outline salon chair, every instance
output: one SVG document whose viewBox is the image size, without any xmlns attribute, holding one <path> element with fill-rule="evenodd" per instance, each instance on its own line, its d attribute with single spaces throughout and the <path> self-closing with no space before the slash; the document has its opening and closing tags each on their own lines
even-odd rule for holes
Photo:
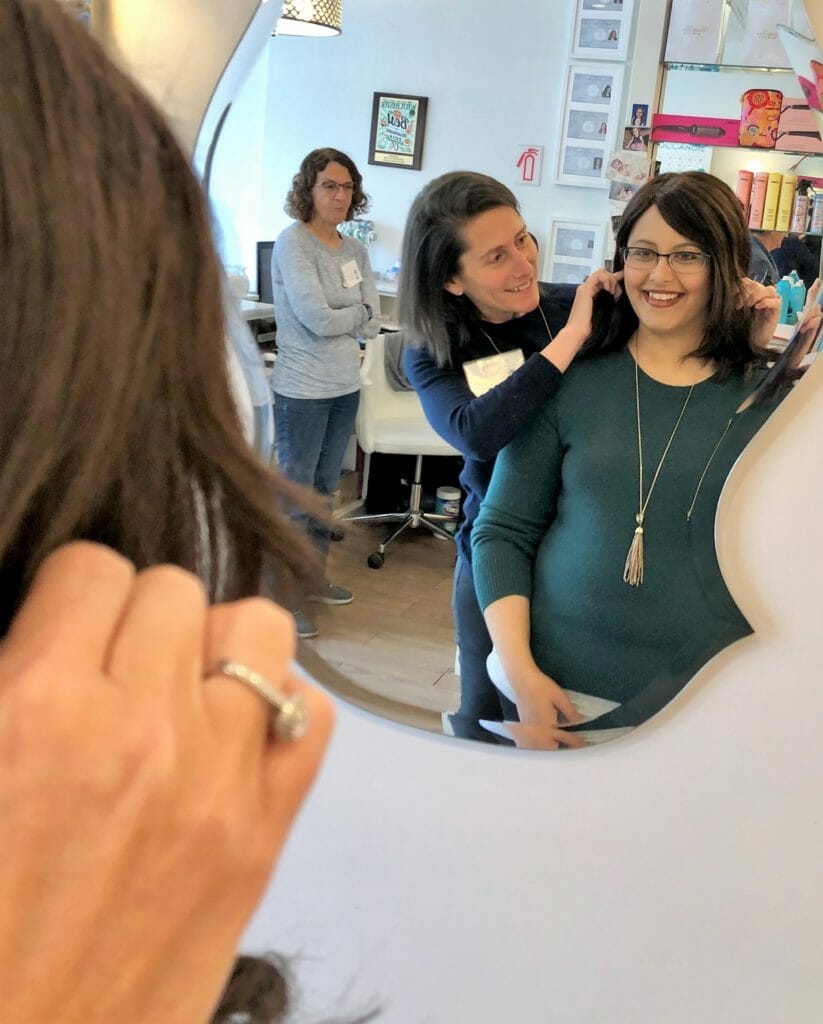
<svg viewBox="0 0 823 1024">
<path fill-rule="evenodd" d="M 371 453 L 413 455 L 415 461 L 408 508 L 397 512 L 358 515 L 347 518 L 346 522 L 381 522 L 397 524 L 396 528 L 367 560 L 369 567 L 377 569 L 382 568 L 387 548 L 406 530 L 423 528 L 444 539 L 454 542 L 454 535 L 439 524 L 453 521 L 453 517 L 424 511 L 422 507 L 422 465 L 424 456 L 454 456 L 460 454 L 436 433 L 426 419 L 417 394 L 412 391 L 396 391 L 390 386 L 385 367 L 385 335 L 380 335 L 367 343 L 361 370 L 361 392 L 356 424 L 357 441 L 365 454 L 362 495 L 364 502 L 367 495 Z"/>
</svg>

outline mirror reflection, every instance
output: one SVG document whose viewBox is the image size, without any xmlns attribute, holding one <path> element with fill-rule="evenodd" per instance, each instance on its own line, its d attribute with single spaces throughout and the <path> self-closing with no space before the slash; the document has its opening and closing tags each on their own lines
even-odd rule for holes
<svg viewBox="0 0 823 1024">
<path fill-rule="evenodd" d="M 735 459 L 784 395 L 802 359 L 816 347 L 820 330 L 820 307 L 815 303 L 781 358 L 767 357 L 781 305 L 775 291 L 749 278 L 750 240 L 736 195 L 721 180 L 698 173 L 660 175 L 641 189 L 629 204 L 618 228 L 614 272 L 598 271 L 579 287 L 538 285 L 537 249 L 510 189 L 485 175 L 457 171 L 430 182 L 411 206 L 404 239 L 398 314 L 404 331 L 388 345 L 403 348 L 401 363 L 436 434 L 462 455 L 463 520 L 458 532 L 453 604 L 459 663 L 459 705 L 445 720 L 455 736 L 531 748 L 579 747 L 623 734 L 663 707 L 711 656 L 750 630 L 723 583 L 714 552 L 713 523 L 719 492 Z M 368 375 L 387 371 L 383 367 L 368 362 Z"/>
<path fill-rule="evenodd" d="M 713 549 L 714 506 L 728 468 L 785 391 L 784 385 L 762 405 L 745 402 L 767 369 L 753 333 L 745 345 L 749 355 L 725 365 L 723 344 L 740 351 L 739 333 L 718 341 L 720 356 L 709 350 L 666 367 L 625 292 L 616 300 L 600 281 L 600 295 L 590 295 L 594 332 L 611 324 L 610 312 L 625 306 L 635 318 L 634 332 L 602 337 L 569 367 L 584 332 L 567 330 L 576 292 L 557 285 L 537 286 L 539 260 L 527 231 L 548 237 L 528 190 L 517 189 L 523 212 L 497 192 L 482 210 L 454 210 L 453 237 L 430 238 L 431 254 L 416 267 L 405 251 L 400 257 L 401 299 L 384 311 L 401 331 L 400 341 L 384 333 L 365 344 L 356 432 L 365 457 L 366 507 L 347 511 L 387 517 L 348 525 L 343 542 L 329 544 L 327 579 L 355 595 L 348 607 L 309 606 L 319 634 L 307 643 L 353 680 L 385 701 L 422 708 L 428 726 L 489 743 L 512 743 L 518 695 L 546 675 L 557 684 L 557 704 L 526 707 L 542 730 L 553 714 L 556 734 L 516 737 L 524 745 L 574 745 L 633 727 L 672 697 L 716 649 L 748 630 L 723 586 Z M 684 250 L 652 234 L 623 239 L 632 267 L 621 254 L 615 267 L 649 279 L 658 290 L 643 311 L 660 319 L 685 310 L 688 332 L 698 332 L 700 300 L 706 325 L 739 328 L 741 317 L 720 314 L 749 266 L 738 251 L 723 266 L 724 286 L 717 287 L 716 247 L 726 256 L 735 246 L 698 232 L 688 222 L 665 226 L 686 241 Z M 553 465 L 553 507 L 536 510 L 532 463 L 514 469 L 487 525 L 479 515 L 481 502 L 492 484 L 494 464 L 508 444 L 522 445 L 518 431 L 537 431 L 537 420 L 554 438 L 563 458 Z M 456 484 L 462 474 L 462 523 L 456 546 L 427 529 L 407 529 L 385 545 L 404 524 L 449 527 L 438 491 Z M 410 210 L 425 176 L 362 166 L 367 191 L 395 178 L 401 211 Z M 608 384 L 603 407 L 614 419 L 595 427 L 570 415 L 579 403 L 594 414 L 585 366 L 601 368 Z M 478 601 L 477 554 L 484 546 L 495 556 L 483 574 L 493 581 L 481 599 L 489 616 L 502 601 L 504 642 L 492 653 L 491 634 Z M 530 662 L 506 649 L 513 599 L 526 598 Z M 636 587 L 622 578 L 645 499 L 643 581 Z M 381 271 L 401 253 L 386 237 L 383 206 L 376 202 L 370 213 L 392 259 L 374 245 L 372 265 Z M 368 439 L 368 411 L 403 424 L 403 446 L 376 430 Z M 522 559 L 525 544 L 541 593 L 528 592 L 508 551 Z M 495 279 L 486 258 L 515 266 L 511 281 Z M 620 479 L 606 479 L 595 453 L 609 450 L 600 436 L 621 450 L 601 459 Z M 588 453 L 572 443 L 576 430 L 588 437 L 589 425 L 597 442 Z M 647 604 L 655 614 L 648 643 L 639 639 Z M 512 537 L 511 522 L 531 516 L 531 534 Z M 746 296 L 752 307 L 761 297 L 754 274 Z M 509 396 L 486 421 L 480 414 L 508 391 Z M 417 391 L 393 390 L 404 371 Z M 559 638 L 564 659 L 557 665 L 547 655 Z M 762 307 L 750 312 L 766 336 L 766 313 Z M 686 601 L 675 599 L 670 580 L 685 585 Z M 508 532 L 508 540 L 476 533 L 477 528 Z M 570 587 L 552 591 L 559 567 Z M 632 498 L 618 514 L 611 494 Z M 499 591 L 501 563 L 511 578 L 502 580 L 514 593 Z M 685 507 L 669 521 L 670 504 L 682 498 Z M 608 639 L 608 656 L 595 648 L 602 632 Z M 346 496 L 353 505 L 362 487 L 357 480 Z M 437 406 L 452 387 L 454 405 Z M 606 555 L 617 569 L 607 582 Z M 664 621 L 664 609 L 674 611 L 674 627 Z M 430 121 L 428 147 L 434 144 L 435 122 Z M 451 616 L 451 586 L 455 586 L 455 620 Z M 554 343 L 554 361 L 541 352 Z M 316 127 L 311 141 L 327 141 Z M 484 250 L 485 234 L 499 232 Z M 455 473 L 456 450 L 465 461 Z"/>
</svg>

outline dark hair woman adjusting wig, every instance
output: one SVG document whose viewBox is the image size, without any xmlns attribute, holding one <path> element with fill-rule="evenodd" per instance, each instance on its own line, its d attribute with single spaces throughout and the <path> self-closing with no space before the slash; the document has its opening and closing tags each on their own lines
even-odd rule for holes
<svg viewBox="0 0 823 1024">
<path fill-rule="evenodd" d="M 475 596 L 471 564 L 471 531 L 498 455 L 554 396 L 564 371 L 589 333 L 593 297 L 603 288 L 617 295 L 620 285 L 612 275 L 600 270 L 575 291 L 572 286 L 538 284 L 536 245 L 523 220 L 514 195 L 505 185 L 483 174 L 459 171 L 441 176 L 426 186 L 414 201 L 405 226 L 397 313 L 412 342 L 405 354 L 405 369 L 435 430 L 463 455 L 464 520 L 458 536 L 458 559 L 454 579 L 453 606 L 460 660 L 461 705 L 450 721 L 455 735 L 495 742 L 495 738 L 478 723 L 483 719 L 499 721 L 514 714 L 512 704 L 499 696 L 485 669 L 492 645 Z"/>
</svg>

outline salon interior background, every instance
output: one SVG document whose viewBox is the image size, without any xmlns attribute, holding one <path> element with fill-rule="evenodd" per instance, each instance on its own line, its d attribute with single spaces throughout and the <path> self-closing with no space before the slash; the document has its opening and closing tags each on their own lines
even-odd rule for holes
<svg viewBox="0 0 823 1024">
<path fill-rule="evenodd" d="M 328 144 L 349 153 L 363 172 L 378 240 L 371 247 L 372 266 L 381 273 L 398 258 L 404 220 L 413 197 L 430 178 L 457 168 L 480 170 L 513 185 L 514 150 L 523 143 L 545 146 L 542 186 L 513 186 L 530 227 L 544 248 L 551 217 L 609 220 L 606 190 L 554 184 L 570 39 L 577 0 L 520 0 L 504 13 L 496 0 L 345 0 L 342 35 L 326 39 L 272 37 L 234 100 L 214 157 L 211 194 L 220 229 L 224 263 L 245 265 L 254 281 L 256 240 L 275 237 L 289 220 L 281 208 L 292 177 L 307 150 Z M 367 158 L 373 92 L 386 90 L 429 97 L 422 170 L 417 171 L 368 165 Z M 653 102 L 667 0 L 636 0 L 621 112 L 632 102 Z"/>
</svg>

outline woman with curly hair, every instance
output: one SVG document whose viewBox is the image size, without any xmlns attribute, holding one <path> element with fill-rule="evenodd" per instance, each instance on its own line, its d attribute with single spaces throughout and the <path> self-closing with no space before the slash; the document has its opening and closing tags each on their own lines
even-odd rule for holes
<svg viewBox="0 0 823 1024">
<path fill-rule="evenodd" d="M 278 328 L 278 355 L 274 370 L 276 442 L 280 470 L 292 481 L 312 487 L 323 496 L 330 496 L 337 486 L 345 450 L 353 431 L 359 399 L 359 339 L 375 337 L 379 330 L 378 299 L 367 252 L 362 243 L 338 233 L 338 225 L 366 209 L 368 198 L 362 190 L 362 176 L 350 157 L 334 148 L 310 151 L 301 164 L 285 203 L 285 211 L 296 220 L 279 235 L 272 255 L 272 281 Z M 329 539 L 328 526 L 301 515 L 302 524 L 325 561 Z M 326 580 L 313 599 L 336 606 L 352 602 L 351 592 Z M 300 637 L 315 636 L 318 630 L 304 610 L 295 613 Z"/>
</svg>

